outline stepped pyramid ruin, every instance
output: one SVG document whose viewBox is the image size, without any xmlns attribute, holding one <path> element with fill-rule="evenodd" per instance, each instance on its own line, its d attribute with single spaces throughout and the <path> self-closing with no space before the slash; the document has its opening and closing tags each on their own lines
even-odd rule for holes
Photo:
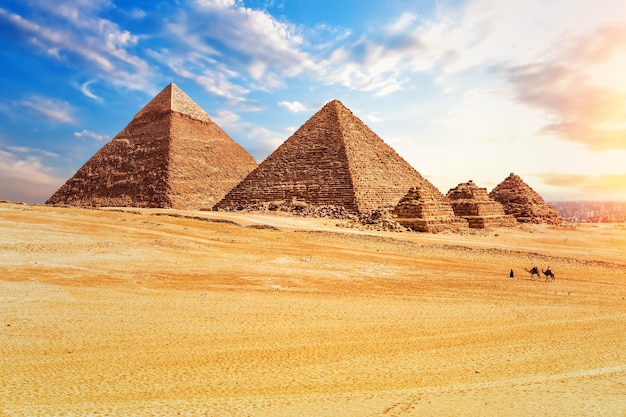
<svg viewBox="0 0 626 417">
<path fill-rule="evenodd" d="M 467 228 L 469 226 L 468 221 L 462 218 L 456 217 L 452 207 L 448 200 L 439 193 L 435 193 L 428 187 L 416 186 L 410 188 L 408 192 L 400 201 L 393 211 L 393 214 L 397 216 L 395 221 L 406 227 L 423 232 L 430 232 L 435 233 L 453 229 Z"/>
<path fill-rule="evenodd" d="M 213 209 L 220 210 L 238 210 L 257 207 L 265 203 L 289 204 L 293 202 L 305 203 L 317 207 L 331 206 L 343 209 L 350 213 L 363 214 L 376 210 L 394 207 L 411 186 L 419 185 L 442 197 L 441 193 L 425 179 L 367 126 L 338 100 L 332 100 L 316 113 L 238 185 L 229 192 Z"/>
<path fill-rule="evenodd" d="M 469 182 L 459 184 L 456 188 L 450 189 L 446 196 L 449 200 L 455 215 L 468 221 L 469 227 L 474 228 L 499 227 L 511 227 L 517 224 L 514 216 L 505 214 L 502 204 L 490 198 L 487 192 L 487 189 L 476 186 L 471 179 Z"/>
<path fill-rule="evenodd" d="M 106 144 L 69 179 L 46 203 L 79 206 L 122 206 L 191 209 L 210 208 L 257 166 L 253 158 L 208 117 L 206 113 L 175 84 L 169 84 L 134 116 L 132 121 L 116 136 Z"/>
<path fill-rule="evenodd" d="M 527 223 L 536 223 L 559 224 L 562 222 L 562 218 L 555 208 L 545 203 L 542 197 L 529 186 L 517 175 L 511 173 L 508 177 L 494 188 L 488 195 L 493 199 L 499 202 L 503 205 L 505 213 L 514 216 L 518 222 Z"/>
</svg>

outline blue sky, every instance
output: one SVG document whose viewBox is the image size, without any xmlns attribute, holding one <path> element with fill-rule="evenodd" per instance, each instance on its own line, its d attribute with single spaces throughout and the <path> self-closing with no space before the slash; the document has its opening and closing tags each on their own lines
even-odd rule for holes
<svg viewBox="0 0 626 417">
<path fill-rule="evenodd" d="M 114 0 L 2 0 L 0 14 L 0 199 L 41 204 L 101 147 L 115 136 L 154 95 L 171 82 L 178 84 L 217 123 L 260 162 L 328 101 L 339 99 L 443 193 L 469 179 L 490 190 L 514 171 L 547 200 L 601 199 L 626 201 L 626 2 L 619 0 L 443 0 L 439 1 L 273 0 L 199 0 L 122 2 Z"/>
</svg>

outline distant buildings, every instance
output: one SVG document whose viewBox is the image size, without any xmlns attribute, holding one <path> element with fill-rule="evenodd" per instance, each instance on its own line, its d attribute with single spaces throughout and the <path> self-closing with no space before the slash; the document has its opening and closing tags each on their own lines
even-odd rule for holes
<svg viewBox="0 0 626 417">
<path fill-rule="evenodd" d="M 626 222 L 626 201 L 562 201 L 558 202 L 549 202 L 561 215 L 564 220 L 572 222 L 605 223 L 619 223 Z"/>
</svg>

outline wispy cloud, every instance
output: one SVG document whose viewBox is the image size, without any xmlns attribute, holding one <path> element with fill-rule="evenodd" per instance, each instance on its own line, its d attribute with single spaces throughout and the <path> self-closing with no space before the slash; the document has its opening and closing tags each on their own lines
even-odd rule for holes
<svg viewBox="0 0 626 417">
<path fill-rule="evenodd" d="M 220 110 L 210 117 L 214 122 L 224 129 L 234 129 L 238 128 L 239 124 L 241 123 L 239 115 L 229 110 Z"/>
<path fill-rule="evenodd" d="M 626 3 L 618 5 L 611 0 L 598 0 L 587 14 L 582 0 L 544 2 L 540 0 L 530 0 L 524 3 L 496 2 L 489 0 L 470 0 L 455 9 L 441 1 L 440 9 L 427 19 L 421 19 L 413 12 L 407 11 L 375 33 L 365 33 L 356 40 L 336 48 L 320 65 L 320 77 L 327 82 L 382 96 L 398 92 L 415 85 L 416 74 L 436 75 L 439 88 L 443 91 L 455 91 L 457 85 L 463 85 L 465 89 L 486 88 L 499 92 L 501 103 L 518 103 L 543 114 L 545 122 L 536 132 L 583 145 L 594 151 L 626 148 L 626 88 L 623 82 L 623 69 L 626 62 L 626 24 L 615 24 L 611 16 L 626 15 Z"/>
<path fill-rule="evenodd" d="M 84 138 L 91 139 L 97 141 L 106 141 L 110 140 L 110 136 L 97 134 L 87 130 L 85 129 L 79 132 L 74 132 L 74 137 L 79 138 Z"/>
<path fill-rule="evenodd" d="M 101 98 L 94 94 L 89 88 L 89 86 L 95 82 L 95 80 L 91 80 L 82 84 L 80 88 L 82 93 L 87 97 L 88 97 L 97 101 L 101 101 Z"/>
<path fill-rule="evenodd" d="M 285 77 L 293 77 L 314 66 L 313 60 L 308 53 L 303 50 L 304 39 L 297 26 L 276 19 L 265 11 L 244 7 L 241 2 L 229 0 L 199 0 L 191 3 L 191 10 L 180 10 L 166 26 L 166 30 L 177 46 L 158 51 L 162 62 L 166 63 L 176 74 L 194 80 L 212 94 L 223 97 L 233 102 L 243 102 L 251 89 L 266 90 L 283 85 Z M 220 65 L 215 65 L 218 58 Z"/>
<path fill-rule="evenodd" d="M 132 9 L 131 9 L 129 13 L 128 13 L 131 18 L 135 19 L 140 20 L 146 17 L 147 13 L 142 9 L 136 7 Z"/>
<path fill-rule="evenodd" d="M 594 176 L 579 174 L 549 173 L 544 173 L 539 175 L 543 182 L 548 185 L 567 188 L 587 195 L 608 194 L 614 193 L 624 195 L 626 192 L 626 173 L 618 174 L 611 174 Z"/>
<path fill-rule="evenodd" d="M 25 43 L 40 50 L 69 67 L 80 68 L 87 64 L 91 70 L 99 72 L 103 79 L 116 80 L 117 83 L 125 82 L 125 87 L 131 89 L 144 89 L 151 74 L 151 70 L 147 62 L 130 50 L 138 44 L 139 36 L 121 28 L 115 23 L 97 15 L 102 10 L 112 6 L 109 1 L 77 1 L 60 0 L 53 3 L 41 0 L 33 0 L 32 3 L 41 13 L 34 14 L 30 19 L 0 8 L 0 19 L 10 24 Z M 141 77 L 132 76 L 139 73 Z"/>
<path fill-rule="evenodd" d="M 150 51 L 151 56 L 165 65 L 177 76 L 195 81 L 199 85 L 203 87 L 206 91 L 219 97 L 222 97 L 231 103 L 239 103 L 245 101 L 245 97 L 250 90 L 241 85 L 231 81 L 239 77 L 237 73 L 229 69 L 223 64 L 215 61 L 194 51 L 189 51 L 186 55 L 182 55 L 178 52 L 163 49 L 160 51 Z"/>
<path fill-rule="evenodd" d="M 391 22 L 388 26 L 388 30 L 392 32 L 402 32 L 406 30 L 411 28 L 411 26 L 418 20 L 418 16 L 415 12 L 411 11 L 406 11 L 401 14 L 395 21 Z"/>
<path fill-rule="evenodd" d="M 626 26 L 604 26 L 589 34 L 573 40 L 570 45 L 547 59 L 536 64 L 507 68 L 506 72 L 516 92 L 515 100 L 544 111 L 550 121 L 540 129 L 540 133 L 554 135 L 566 140 L 582 144 L 593 150 L 600 151 L 610 149 L 626 149 L 626 89 L 620 90 L 618 85 L 608 86 L 601 85 L 602 80 L 595 80 L 590 68 L 599 67 L 620 52 L 626 55 Z"/>
<path fill-rule="evenodd" d="M 14 105 L 23 109 L 29 113 L 44 117 L 50 120 L 63 123 L 72 124 L 76 122 L 74 114 L 75 110 L 68 102 L 37 96 L 33 96 L 29 98 L 14 102 Z"/>
<path fill-rule="evenodd" d="M 291 101 L 293 102 L 285 101 L 281 101 L 277 103 L 279 104 L 279 105 L 286 108 L 292 112 L 300 112 L 307 111 L 310 109 L 302 103 L 298 101 Z"/>
<path fill-rule="evenodd" d="M 371 92 L 378 96 L 385 96 L 409 87 L 413 73 L 427 71 L 437 66 L 444 53 L 437 44 L 428 44 L 426 36 L 431 23 L 420 21 L 416 12 L 407 11 L 381 28 L 364 34 L 357 39 L 346 39 L 325 58 L 321 60 L 315 70 L 324 82 L 342 85 L 353 90 Z"/>
</svg>

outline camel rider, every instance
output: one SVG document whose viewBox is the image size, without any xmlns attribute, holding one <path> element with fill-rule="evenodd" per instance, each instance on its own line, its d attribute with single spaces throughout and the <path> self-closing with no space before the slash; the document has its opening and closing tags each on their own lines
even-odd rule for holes
<svg viewBox="0 0 626 417">
<path fill-rule="evenodd" d="M 545 271 L 547 275 L 551 274 L 551 271 L 550 266 L 548 266 L 546 271 Z"/>
</svg>

